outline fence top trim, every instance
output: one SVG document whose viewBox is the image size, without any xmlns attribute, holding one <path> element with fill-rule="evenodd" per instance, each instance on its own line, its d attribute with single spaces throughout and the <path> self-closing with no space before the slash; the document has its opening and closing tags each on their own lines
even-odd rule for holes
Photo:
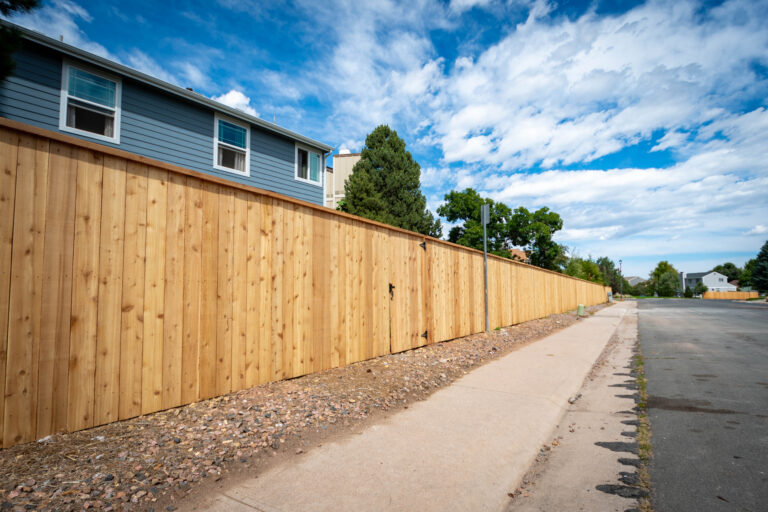
<svg viewBox="0 0 768 512">
<path fill-rule="evenodd" d="M 426 235 L 326 207 L 274 192 L 239 183 L 150 158 L 75 137 L 6 118 L 0 116 L 0 126 L 75 146 L 89 150 L 120 158 L 221 185 L 249 192 L 290 203 L 317 211 L 327 215 L 333 215 L 373 226 L 419 238 L 431 242 L 482 255 L 483 251 Z M 489 253 L 489 258 L 510 263 L 524 267 L 585 283 L 606 288 L 608 286 L 597 283 L 511 259 L 505 258 Z"/>
</svg>

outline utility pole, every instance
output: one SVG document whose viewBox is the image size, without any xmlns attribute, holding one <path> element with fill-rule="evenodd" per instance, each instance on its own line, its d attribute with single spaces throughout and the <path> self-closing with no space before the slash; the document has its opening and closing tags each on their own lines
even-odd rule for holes
<svg viewBox="0 0 768 512">
<path fill-rule="evenodd" d="M 488 280 L 487 257 L 487 231 L 486 227 L 489 221 L 490 211 L 489 204 L 483 204 L 481 207 L 481 223 L 483 226 L 483 243 L 484 265 L 484 285 L 485 307 L 485 331 L 490 333 L 489 320 L 488 295 Z"/>
</svg>

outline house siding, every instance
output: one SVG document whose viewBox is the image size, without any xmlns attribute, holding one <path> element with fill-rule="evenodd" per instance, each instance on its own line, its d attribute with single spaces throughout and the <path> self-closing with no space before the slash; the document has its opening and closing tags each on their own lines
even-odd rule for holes
<svg viewBox="0 0 768 512">
<path fill-rule="evenodd" d="M 323 204 L 323 187 L 295 180 L 295 142 L 269 132 L 250 124 L 250 177 L 213 169 L 214 110 L 189 102 L 126 77 L 122 77 L 120 143 L 116 144 L 59 130 L 60 95 L 63 55 L 53 50 L 26 40 L 22 49 L 14 56 L 17 65 L 13 75 L 0 85 L 0 116 L 69 135 L 240 183 L 272 191 L 317 204 Z M 74 59 L 69 59 L 74 65 L 79 62 Z"/>
</svg>

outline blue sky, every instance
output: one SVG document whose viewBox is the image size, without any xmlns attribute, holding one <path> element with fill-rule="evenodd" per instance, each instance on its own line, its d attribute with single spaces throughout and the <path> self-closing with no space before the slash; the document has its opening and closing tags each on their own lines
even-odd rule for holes
<svg viewBox="0 0 768 512">
<path fill-rule="evenodd" d="M 686 272 L 703 271 L 728 260 L 742 266 L 768 238 L 768 9 L 766 0 L 698 1 L 655 1 L 395 0 L 368 2 L 346 0 L 278 2 L 221 0 L 204 2 L 44 0 L 42 8 L 12 21 L 185 87 L 337 147 L 359 151 L 368 132 L 383 122 L 396 129 L 422 167 L 422 186 L 433 212 L 448 190 L 471 187 L 512 207 L 549 207 L 563 216 L 564 228 L 555 238 L 579 255 L 623 259 L 624 274 L 646 276 L 662 258 Z"/>
</svg>

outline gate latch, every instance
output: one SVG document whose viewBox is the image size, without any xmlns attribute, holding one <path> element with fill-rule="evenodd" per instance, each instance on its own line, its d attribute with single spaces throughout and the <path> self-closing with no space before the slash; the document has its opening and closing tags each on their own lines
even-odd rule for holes
<svg viewBox="0 0 768 512">
<path fill-rule="evenodd" d="M 394 295 L 394 291 L 395 287 L 396 286 L 391 283 L 389 283 L 389 290 L 390 298 L 393 299 Z"/>
</svg>

